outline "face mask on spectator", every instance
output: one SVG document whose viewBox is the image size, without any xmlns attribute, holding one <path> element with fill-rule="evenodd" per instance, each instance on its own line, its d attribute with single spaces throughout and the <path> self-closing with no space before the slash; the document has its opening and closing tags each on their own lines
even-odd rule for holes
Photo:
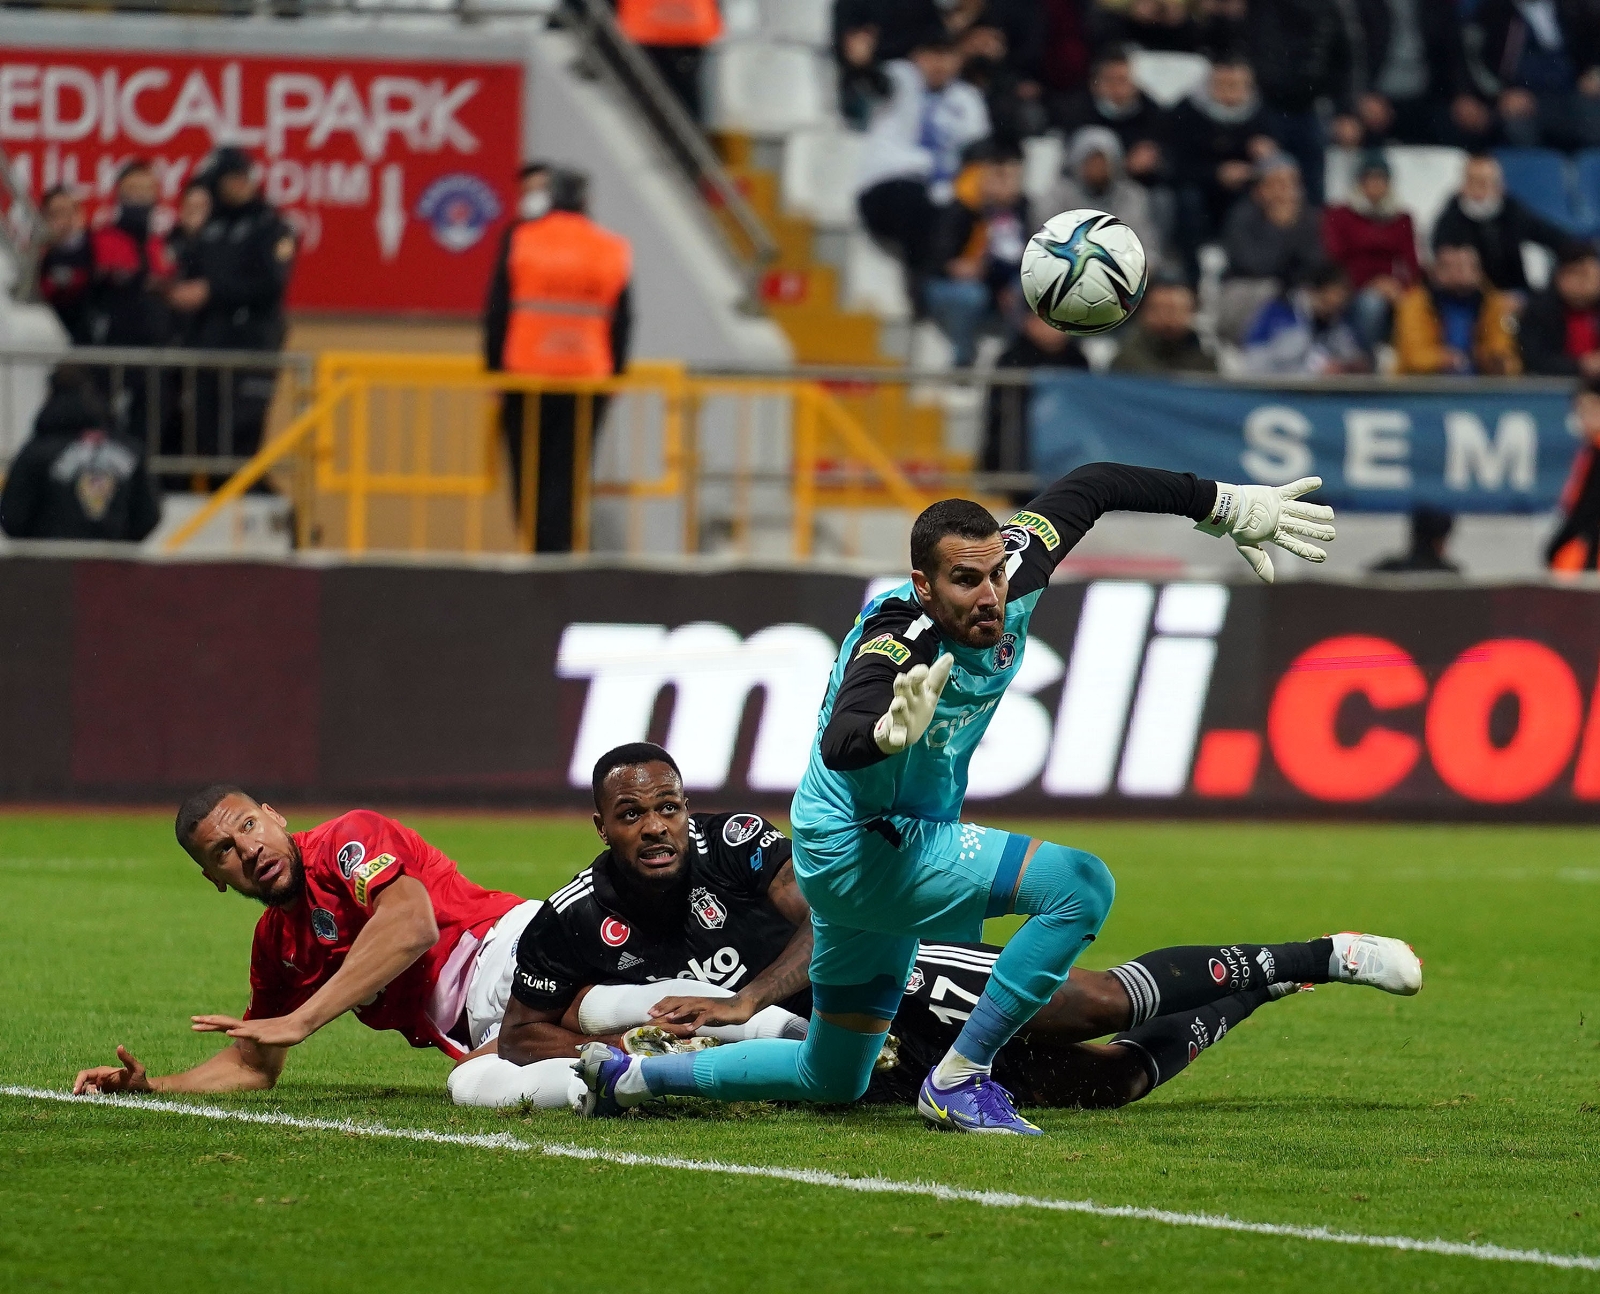
<svg viewBox="0 0 1600 1294">
<path fill-rule="evenodd" d="M 547 190 L 536 190 L 522 195 L 519 201 L 518 210 L 522 219 L 531 220 L 540 218 L 550 210 L 551 200 Z"/>
<path fill-rule="evenodd" d="M 1483 199 L 1474 199 L 1462 194 L 1460 198 L 1460 206 L 1462 211 L 1469 219 L 1477 221 L 1493 219 L 1499 215 L 1503 206 L 1503 194 L 1496 194 L 1492 197 Z"/>
</svg>

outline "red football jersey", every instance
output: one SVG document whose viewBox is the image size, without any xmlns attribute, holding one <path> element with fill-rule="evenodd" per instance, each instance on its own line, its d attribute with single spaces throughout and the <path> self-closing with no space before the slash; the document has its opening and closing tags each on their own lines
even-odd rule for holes
<svg viewBox="0 0 1600 1294">
<path fill-rule="evenodd" d="M 256 926 L 251 959 L 251 1001 L 245 1018 L 270 1018 L 288 1014 L 302 1005 L 337 972 L 373 912 L 376 897 L 399 876 L 411 875 L 427 888 L 440 934 L 434 946 L 369 1002 L 354 1009 L 358 1018 L 371 1029 L 400 1031 L 415 1047 L 435 1046 L 456 1058 L 466 1049 L 448 1034 L 460 1016 L 478 945 L 501 916 L 524 901 L 515 895 L 481 888 L 463 876 L 454 862 L 403 824 L 371 811 L 356 810 L 293 837 L 301 852 L 305 876 L 304 894 L 289 908 L 268 908 Z"/>
</svg>

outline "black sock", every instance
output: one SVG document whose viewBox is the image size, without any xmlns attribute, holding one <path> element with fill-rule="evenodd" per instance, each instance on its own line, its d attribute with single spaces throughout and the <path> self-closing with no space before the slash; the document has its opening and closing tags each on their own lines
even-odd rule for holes
<svg viewBox="0 0 1600 1294">
<path fill-rule="evenodd" d="M 1188 1011 L 1234 994 L 1280 983 L 1327 983 L 1333 941 L 1327 938 L 1312 941 L 1266 945 L 1186 946 L 1158 949 L 1110 970 L 1122 984 L 1132 1004 L 1131 1028 L 1163 1014 Z"/>
<path fill-rule="evenodd" d="M 1144 1063 L 1153 1088 L 1173 1078 L 1197 1058 L 1202 1051 L 1217 1041 L 1269 999 L 1269 989 L 1260 988 L 1229 996 L 1191 1011 L 1166 1015 L 1114 1037 L 1111 1042 L 1136 1049 Z"/>
</svg>

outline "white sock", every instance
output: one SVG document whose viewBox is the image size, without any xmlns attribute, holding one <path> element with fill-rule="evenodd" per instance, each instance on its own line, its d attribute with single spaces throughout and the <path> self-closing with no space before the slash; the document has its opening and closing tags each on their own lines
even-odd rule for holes
<svg viewBox="0 0 1600 1294">
<path fill-rule="evenodd" d="M 674 996 L 723 997 L 734 996 L 728 990 L 696 980 L 679 979 L 639 985 L 595 985 L 585 996 L 579 1007 L 578 1020 L 580 1031 L 589 1036 L 599 1036 L 620 1033 L 628 1029 L 651 1023 L 649 1010 L 664 998 Z"/>
<path fill-rule="evenodd" d="M 657 1098 L 646 1083 L 642 1071 L 642 1058 L 634 1056 L 625 1072 L 618 1080 L 613 1090 L 618 1105 L 624 1108 L 629 1108 Z"/>
<path fill-rule="evenodd" d="M 992 1066 L 977 1064 L 962 1056 L 952 1047 L 935 1068 L 932 1076 L 935 1086 L 947 1090 L 974 1076 L 989 1076 Z"/>
<path fill-rule="evenodd" d="M 696 1031 L 698 1036 L 712 1037 L 724 1042 L 736 1042 L 755 1039 L 790 1038 L 805 1038 L 807 1021 L 780 1007 L 772 1004 L 758 1012 L 745 1024 L 705 1026 Z"/>
<path fill-rule="evenodd" d="M 556 1109 L 569 1107 L 573 1094 L 573 1085 L 583 1086 L 575 1071 L 576 1060 L 553 1058 L 521 1066 L 492 1054 L 471 1059 L 452 1070 L 447 1080 L 447 1088 L 454 1104 L 490 1108 L 508 1108 L 526 1102 L 538 1109 Z"/>
</svg>

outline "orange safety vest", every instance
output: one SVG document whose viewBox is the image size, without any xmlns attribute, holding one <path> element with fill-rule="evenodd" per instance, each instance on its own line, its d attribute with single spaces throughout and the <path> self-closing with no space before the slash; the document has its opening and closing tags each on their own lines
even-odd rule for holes
<svg viewBox="0 0 1600 1294">
<path fill-rule="evenodd" d="M 502 360 L 506 371 L 557 377 L 608 377 L 614 373 L 610 329 L 615 306 L 631 275 L 631 251 L 628 241 L 574 212 L 555 212 L 515 227 L 508 254 L 511 312 Z"/>
<path fill-rule="evenodd" d="M 618 0 L 617 22 L 626 36 L 636 44 L 655 46 L 705 46 L 721 36 L 722 24 L 717 0 Z"/>
</svg>

